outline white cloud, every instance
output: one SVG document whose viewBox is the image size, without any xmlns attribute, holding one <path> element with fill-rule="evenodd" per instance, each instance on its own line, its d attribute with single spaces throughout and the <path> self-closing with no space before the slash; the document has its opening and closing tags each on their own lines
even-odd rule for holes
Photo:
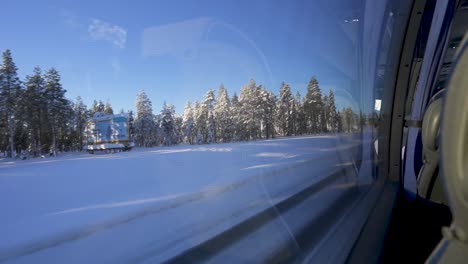
<svg viewBox="0 0 468 264">
<path fill-rule="evenodd" d="M 98 19 L 92 19 L 88 27 L 88 32 L 91 37 L 95 40 L 102 40 L 109 41 L 115 47 L 120 48 L 124 48 L 126 43 L 127 34 L 127 30 L 121 27 L 102 21 Z"/>
</svg>

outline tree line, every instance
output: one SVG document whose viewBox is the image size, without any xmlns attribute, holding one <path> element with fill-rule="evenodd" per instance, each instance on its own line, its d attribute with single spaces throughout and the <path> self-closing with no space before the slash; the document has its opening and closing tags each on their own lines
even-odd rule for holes
<svg viewBox="0 0 468 264">
<path fill-rule="evenodd" d="M 350 107 L 337 110 L 334 93 L 331 89 L 328 94 L 323 95 L 317 79 L 312 77 L 307 87 L 307 92 L 303 98 L 298 92 L 294 96 L 288 83 L 282 83 L 278 95 L 252 80 L 240 90 L 239 96 L 235 93 L 230 97 L 227 90 L 221 83 L 216 95 L 213 90 L 209 90 L 201 101 L 187 102 L 182 115 L 176 114 L 174 105 L 164 103 L 162 110 L 158 113 L 153 113 L 152 102 L 144 91 L 138 93 L 136 100 L 136 112 L 129 111 L 131 134 L 137 146 L 151 147 L 161 145 L 172 145 L 181 143 L 202 144 L 273 138 L 279 136 L 288 136 L 324 133 L 349 132 L 357 130 L 366 119 L 364 114 L 357 115 Z M 17 69 L 10 50 L 2 52 L 2 63 L 0 67 L 0 151 L 13 158 L 23 152 L 33 156 L 39 156 L 45 154 L 56 155 L 57 151 L 81 151 L 86 143 L 86 121 L 97 112 L 115 113 L 109 101 L 95 100 L 90 108 L 85 105 L 81 97 L 71 100 L 66 97 L 66 90 L 62 87 L 60 74 L 54 67 L 44 71 L 39 67 L 35 67 L 32 72 L 22 80 L 18 77 Z"/>
<path fill-rule="evenodd" d="M 306 93 L 303 98 L 298 91 L 293 97 L 290 85 L 284 82 L 281 85 L 278 96 L 253 80 L 241 88 L 239 96 L 235 93 L 230 97 L 226 88 L 221 84 L 216 94 L 212 89 L 208 90 L 201 101 L 187 102 L 182 115 L 177 115 L 173 105 L 164 103 L 160 113 L 154 114 L 151 100 L 143 90 L 137 95 L 136 104 L 136 118 L 132 121 L 133 133 L 136 145 L 147 147 L 162 145 L 173 145 L 182 143 L 197 144 L 205 144 L 274 138 L 278 136 L 293 136 L 309 134 L 351 132 L 360 129 L 360 125 L 366 123 L 367 117 L 363 114 L 357 115 L 350 106 L 339 111 L 336 106 L 334 91 L 330 90 L 328 94 L 323 95 L 317 79 L 313 77 L 308 84 Z"/>
</svg>

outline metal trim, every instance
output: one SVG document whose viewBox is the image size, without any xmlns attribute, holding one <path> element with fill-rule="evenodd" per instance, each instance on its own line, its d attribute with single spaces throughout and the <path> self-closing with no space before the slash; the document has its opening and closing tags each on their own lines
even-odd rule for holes
<svg viewBox="0 0 468 264">
<path fill-rule="evenodd" d="M 415 1 L 410 17 L 405 37 L 402 52 L 400 59 L 393 100 L 392 115 L 390 127 L 390 142 L 388 151 L 388 179 L 392 181 L 398 181 L 402 184 L 401 161 L 401 152 L 403 135 L 404 119 L 404 113 L 406 102 L 407 91 L 408 91 L 412 74 L 412 67 L 415 49 L 414 49 L 422 16 L 426 2 L 425 0 Z"/>
</svg>

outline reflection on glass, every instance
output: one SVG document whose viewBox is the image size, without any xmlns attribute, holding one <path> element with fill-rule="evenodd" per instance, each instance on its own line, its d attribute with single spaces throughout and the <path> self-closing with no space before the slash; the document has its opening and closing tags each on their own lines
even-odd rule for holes
<svg viewBox="0 0 468 264">
<path fill-rule="evenodd" d="M 0 77 L 0 210 L 9 213 L 0 219 L 0 261 L 43 263 L 161 262 L 169 260 L 187 262 L 207 261 L 234 262 L 290 261 L 318 257 L 338 228 L 346 228 L 348 246 L 356 237 L 360 227 L 350 225 L 357 207 L 367 214 L 371 209 L 360 204 L 377 182 L 375 163 L 378 112 L 385 103 L 383 82 L 395 78 L 388 69 L 395 61 L 389 54 L 394 38 L 394 11 L 404 11 L 397 1 L 320 1 L 257 1 L 146 2 L 129 4 L 84 2 L 76 3 L 30 3 L 27 7 L 15 2 L 5 4 L 8 10 L 0 18 L 0 31 L 6 32 L 0 47 L 3 54 Z M 342 244 L 343 252 L 350 249 Z"/>
</svg>

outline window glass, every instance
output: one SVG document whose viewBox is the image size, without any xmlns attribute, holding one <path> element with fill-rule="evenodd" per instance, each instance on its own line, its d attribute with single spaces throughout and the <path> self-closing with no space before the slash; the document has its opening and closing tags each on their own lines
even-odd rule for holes
<svg viewBox="0 0 468 264">
<path fill-rule="evenodd" d="M 312 258 L 324 251 L 339 226 L 347 230 L 341 246 L 333 255 L 342 256 L 350 249 L 365 219 L 353 221 L 356 212 L 366 217 L 376 197 L 363 199 L 377 183 L 378 133 L 380 116 L 391 107 L 390 96 L 408 12 L 406 1 L 340 1 L 336 0 L 292 1 L 51 1 L 8 1 L 1 4 L 0 31 L 4 33 L 0 46 L 2 57 L 0 72 L 0 210 L 5 213 L 0 218 L 0 260 L 15 263 L 73 263 L 195 261 L 239 262 L 288 261 Z"/>
</svg>

